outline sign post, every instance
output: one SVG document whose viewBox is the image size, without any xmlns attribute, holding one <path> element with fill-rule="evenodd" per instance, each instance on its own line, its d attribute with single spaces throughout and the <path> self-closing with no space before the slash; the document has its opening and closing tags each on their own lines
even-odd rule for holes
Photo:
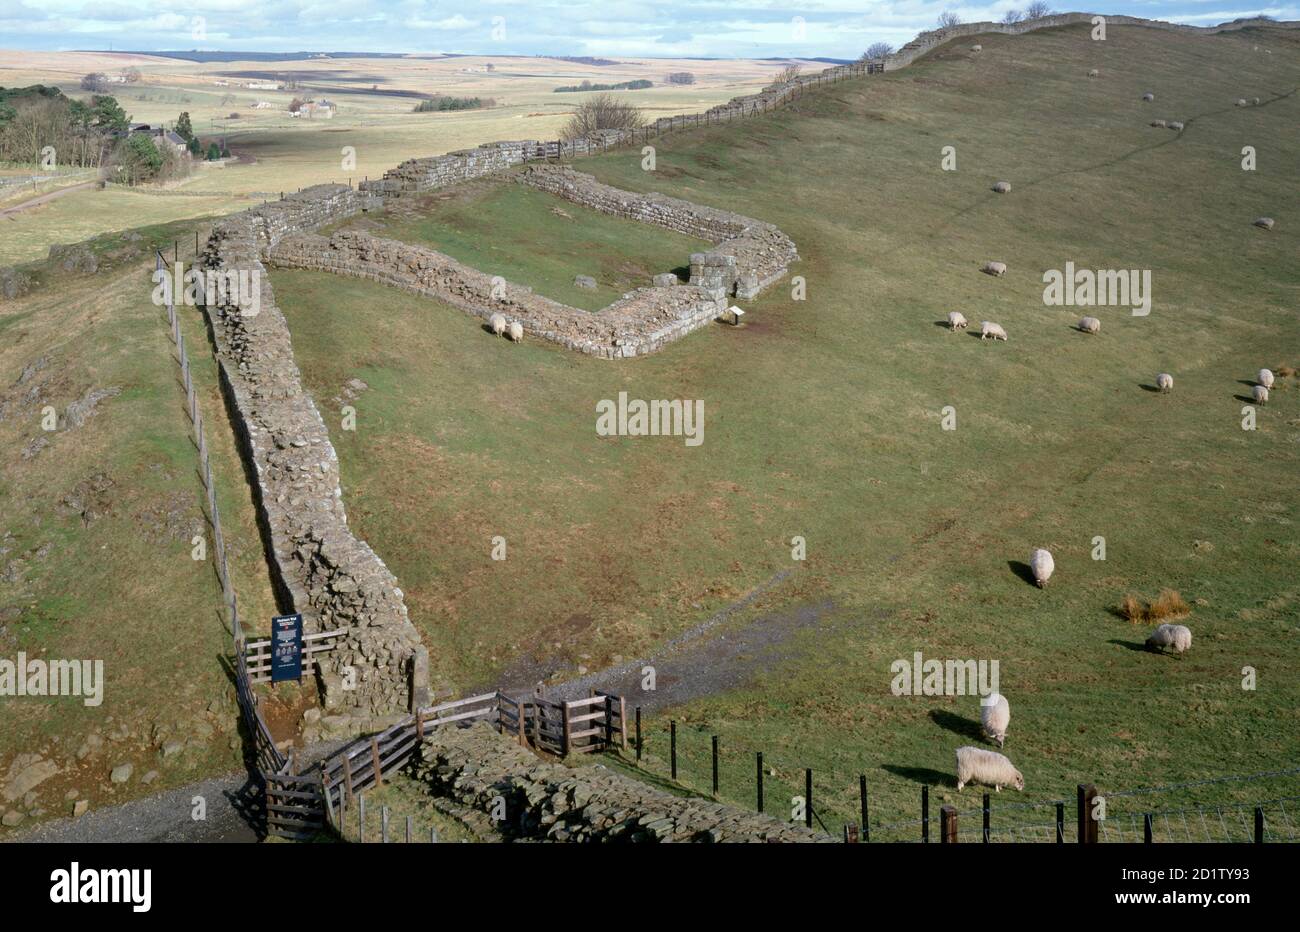
<svg viewBox="0 0 1300 932">
<path fill-rule="evenodd" d="M 303 629 L 301 613 L 283 616 L 277 616 L 272 619 L 272 632 L 271 679 L 273 684 L 284 681 L 300 681 L 302 674 L 302 637 Z"/>
</svg>

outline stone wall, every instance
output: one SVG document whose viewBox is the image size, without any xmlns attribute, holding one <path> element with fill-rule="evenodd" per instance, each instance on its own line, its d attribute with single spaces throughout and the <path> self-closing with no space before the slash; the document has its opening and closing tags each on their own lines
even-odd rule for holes
<svg viewBox="0 0 1300 932">
<path fill-rule="evenodd" d="M 691 256 L 691 284 L 704 287 L 720 299 L 732 294 L 743 299 L 752 299 L 766 286 L 786 275 L 789 265 L 799 258 L 794 242 L 774 225 L 725 210 L 705 206 L 656 193 L 638 194 L 600 183 L 593 176 L 563 166 L 529 165 L 515 175 L 516 181 L 601 212 L 657 226 L 714 242 L 713 248 L 706 253 Z M 704 274 L 705 267 L 716 271 Z"/>
<path fill-rule="evenodd" d="M 203 268 L 255 272 L 261 288 L 261 307 L 255 315 L 213 297 L 205 310 L 230 414 L 240 434 L 243 457 L 255 479 L 254 492 L 282 608 L 303 612 L 306 631 L 346 628 L 341 645 L 323 662 L 326 708 L 355 719 L 357 731 L 366 730 L 416 705 L 428 705 L 427 655 L 409 618 L 397 580 L 371 548 L 351 534 L 342 501 L 338 461 L 320 413 L 302 386 L 285 319 L 278 308 L 260 257 L 266 246 L 298 220 L 327 218 L 350 199 L 327 191 L 319 202 L 306 201 L 271 211 L 259 207 L 216 223 L 200 261 Z M 355 689 L 344 689 L 347 667 L 355 672 Z"/>
<path fill-rule="evenodd" d="M 728 805 L 697 798 L 675 796 L 597 765 L 572 767 L 540 760 L 535 754 L 483 723 L 467 728 L 444 727 L 427 735 L 413 769 L 416 778 L 428 783 L 433 794 L 481 812 L 492 812 L 499 797 L 505 801 L 505 818 L 498 829 L 507 840 L 610 843 L 743 842 L 830 843 L 834 839 L 803 826 Z"/>
<path fill-rule="evenodd" d="M 276 267 L 320 270 L 371 280 L 443 301 L 485 321 L 495 312 L 522 323 L 525 333 L 601 359 L 627 358 L 650 353 L 717 318 L 726 304 L 702 288 L 689 285 L 639 288 L 598 312 L 586 312 L 534 294 L 528 289 L 507 282 L 494 298 L 492 277 L 431 249 L 354 231 L 340 231 L 327 238 L 309 233 L 285 237 L 271 253 L 269 262 Z"/>
</svg>

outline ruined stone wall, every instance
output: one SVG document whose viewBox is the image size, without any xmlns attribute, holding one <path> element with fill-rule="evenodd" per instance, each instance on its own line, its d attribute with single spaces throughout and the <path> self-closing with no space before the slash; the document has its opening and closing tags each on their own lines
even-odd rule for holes
<svg viewBox="0 0 1300 932">
<path fill-rule="evenodd" d="M 712 250 L 691 258 L 692 284 L 707 288 L 720 299 L 734 293 L 744 299 L 755 297 L 762 288 L 786 275 L 789 265 L 799 258 L 794 242 L 774 225 L 725 210 L 710 207 L 656 193 L 638 194 L 600 183 L 592 176 L 561 165 L 528 165 L 515 175 L 516 181 L 600 212 L 657 226 L 713 242 Z M 725 270 L 713 275 L 697 275 L 697 267 Z M 730 262 L 716 257 L 732 257 Z"/>
<path fill-rule="evenodd" d="M 205 309 L 230 413 L 238 428 L 245 461 L 255 478 L 255 497 L 282 604 L 303 613 L 306 631 L 346 628 L 341 645 L 323 662 L 327 709 L 356 719 L 355 731 L 366 730 L 415 705 L 428 705 L 427 655 L 410 620 L 396 579 L 372 549 L 349 531 L 340 488 L 338 460 L 319 412 L 304 388 L 294 359 L 288 326 L 276 302 L 260 257 L 268 239 L 281 235 L 295 219 L 327 217 L 348 199 L 326 196 L 318 203 L 305 202 L 296 214 L 290 209 L 245 211 L 217 223 L 201 257 L 202 268 L 254 272 L 260 285 L 261 307 L 255 315 L 213 296 Z M 348 666 L 355 672 L 355 689 L 343 688 Z"/>
<path fill-rule="evenodd" d="M 526 333 L 599 358 L 628 358 L 652 352 L 715 319 L 726 305 L 704 289 L 688 285 L 639 288 L 598 312 L 587 312 L 532 293 L 529 289 L 509 283 L 494 298 L 492 276 L 428 248 L 352 231 L 340 231 L 327 238 L 308 233 L 283 238 L 270 255 L 270 262 L 277 267 L 320 270 L 371 280 L 443 301 L 486 321 L 496 312 L 521 323 Z"/>
<path fill-rule="evenodd" d="M 428 782 L 431 792 L 481 812 L 492 812 L 498 797 L 504 800 L 506 818 L 499 828 L 507 839 L 561 842 L 723 843 L 745 842 L 828 843 L 834 839 L 803 826 L 728 805 L 697 798 L 675 796 L 597 765 L 572 767 L 547 762 L 481 722 L 469 728 L 444 727 L 427 735 L 413 769 L 416 778 Z"/>
</svg>

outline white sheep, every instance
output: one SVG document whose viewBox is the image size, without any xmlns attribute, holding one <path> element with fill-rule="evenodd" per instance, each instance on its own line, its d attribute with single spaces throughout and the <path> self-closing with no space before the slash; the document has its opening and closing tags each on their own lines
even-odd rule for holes
<svg viewBox="0 0 1300 932">
<path fill-rule="evenodd" d="M 1273 372 L 1267 368 L 1261 368 L 1257 375 L 1257 383 L 1267 389 L 1272 389 L 1275 380 Z"/>
<path fill-rule="evenodd" d="M 1253 401 L 1258 404 L 1267 404 L 1269 400 L 1269 389 L 1261 385 L 1255 385 L 1252 390 Z"/>
<path fill-rule="evenodd" d="M 489 322 L 492 333 L 497 336 L 501 336 L 505 331 L 507 327 L 506 319 L 503 314 L 495 313 L 490 316 Z"/>
<path fill-rule="evenodd" d="M 976 44 L 971 46 L 971 51 L 977 53 L 982 51 L 982 44 Z"/>
<path fill-rule="evenodd" d="M 1035 581 L 1039 588 L 1043 588 L 1054 572 L 1054 559 L 1048 550 L 1041 548 L 1036 548 L 1030 556 L 1030 565 Z"/>
<path fill-rule="evenodd" d="M 1088 77 L 1094 78 L 1099 76 L 1099 70 L 1095 68 L 1094 69 L 1090 69 L 1088 73 Z"/>
<path fill-rule="evenodd" d="M 1236 107 L 1244 107 L 1248 105 L 1247 99 L 1241 98 L 1236 101 Z"/>
<path fill-rule="evenodd" d="M 1005 737 L 1010 718 L 1009 704 L 1005 698 L 998 693 L 994 693 L 981 700 L 981 707 L 980 712 L 982 729 L 986 737 L 997 742 L 1000 748 L 1004 745 Z"/>
<path fill-rule="evenodd" d="M 1012 786 L 1018 791 L 1024 791 L 1024 778 L 1007 757 L 999 753 L 971 746 L 966 746 L 956 749 L 956 766 L 957 788 L 959 793 L 967 783 L 977 783 L 994 786 L 999 793 L 1002 785 Z"/>
<path fill-rule="evenodd" d="M 1080 331 L 1091 334 L 1095 334 L 1099 333 L 1101 324 L 1098 318 L 1088 316 L 1081 319 L 1077 326 Z"/>
<path fill-rule="evenodd" d="M 985 273 L 998 277 L 1002 276 L 1007 272 L 1007 267 L 1005 263 L 998 261 L 990 261 L 985 263 L 982 269 Z"/>
<path fill-rule="evenodd" d="M 1149 92 L 1142 94 L 1142 100 L 1145 102 L 1150 102 L 1154 101 L 1154 94 Z"/>
<path fill-rule="evenodd" d="M 523 338 L 524 331 L 522 325 L 519 321 L 515 320 L 510 322 L 508 332 L 510 340 L 514 342 L 520 342 Z"/>
<path fill-rule="evenodd" d="M 1183 123 L 1178 121 L 1172 121 L 1168 123 L 1168 128 L 1177 131 L 1181 132 L 1185 128 Z"/>
<path fill-rule="evenodd" d="M 1000 181 L 993 185 L 992 190 L 997 193 L 1009 193 L 1011 190 L 1010 182 Z"/>
<path fill-rule="evenodd" d="M 1275 225 L 1274 219 L 1269 217 L 1260 217 L 1253 220 L 1253 225 L 1268 230 L 1272 230 Z"/>
<path fill-rule="evenodd" d="M 1156 387 L 1162 392 L 1170 392 L 1173 386 L 1173 379 L 1171 375 L 1167 373 L 1159 373 L 1156 378 Z"/>
<path fill-rule="evenodd" d="M 1167 122 L 1162 119 L 1156 119 L 1158 120 L 1154 120 L 1149 124 L 1153 127 L 1160 128 L 1167 128 Z"/>
<path fill-rule="evenodd" d="M 988 321 L 983 321 L 981 325 L 981 340 L 986 339 L 991 337 L 995 340 L 999 340 L 1007 341 L 1008 337 L 1002 326 L 994 322 Z"/>
<path fill-rule="evenodd" d="M 1171 648 L 1176 654 L 1181 654 L 1190 648 L 1192 637 L 1190 630 L 1185 626 L 1165 623 L 1158 626 L 1145 642 L 1147 649 L 1163 650 L 1165 648 Z"/>
<path fill-rule="evenodd" d="M 961 312 L 955 311 L 948 312 L 948 323 L 951 331 L 956 331 L 960 329 L 966 329 L 968 326 L 968 321 Z"/>
</svg>

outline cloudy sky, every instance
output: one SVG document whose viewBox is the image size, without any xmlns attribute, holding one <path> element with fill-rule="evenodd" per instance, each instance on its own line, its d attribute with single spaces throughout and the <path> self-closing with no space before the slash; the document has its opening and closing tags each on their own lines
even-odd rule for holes
<svg viewBox="0 0 1300 932">
<path fill-rule="evenodd" d="M 937 0 L 577 0 L 97 0 L 0 0 L 0 49 L 46 49 L 325 51 L 438 52 L 615 56 L 710 57 L 817 56 L 854 58 L 870 43 L 881 39 L 897 46 L 934 25 L 940 12 L 950 8 L 966 21 L 999 20 L 1007 10 L 1023 6 L 1022 0 L 1001 0 L 975 5 Z M 1060 6 L 1203 25 L 1264 13 L 1279 19 L 1300 19 L 1297 0 L 1262 6 L 1251 0 L 1122 0 L 1109 6 Z"/>
</svg>

